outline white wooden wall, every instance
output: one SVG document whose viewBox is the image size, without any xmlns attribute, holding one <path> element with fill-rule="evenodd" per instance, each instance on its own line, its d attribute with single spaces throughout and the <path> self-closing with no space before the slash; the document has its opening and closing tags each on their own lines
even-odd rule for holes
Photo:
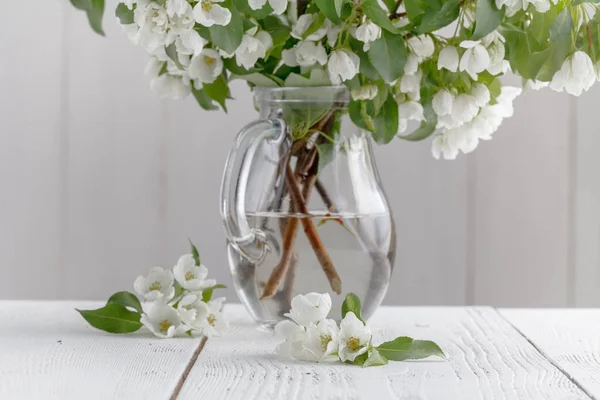
<svg viewBox="0 0 600 400">
<path fill-rule="evenodd" d="M 222 165 L 237 130 L 254 117 L 250 95 L 242 83 L 236 86 L 229 114 L 202 112 L 191 98 L 184 102 L 161 102 L 150 90 L 142 72 L 147 61 L 144 52 L 130 44 L 111 16 L 115 1 L 108 1 L 107 39 L 90 32 L 84 14 L 71 10 L 65 2 L 6 2 L 3 13 L 23 16 L 2 21 L 0 34 L 0 298 L 102 299 L 114 291 L 129 289 L 135 277 L 154 264 L 169 266 L 187 249 L 188 236 L 199 245 L 204 261 L 220 281 L 229 282 L 218 205 Z M 398 141 L 377 150 L 380 169 L 394 210 L 399 234 L 396 269 L 387 304 L 488 304 L 500 306 L 582 306 L 600 305 L 600 183 L 596 150 L 600 148 L 598 100 L 599 88 L 578 100 L 547 91 L 531 93 L 517 100 L 517 111 L 490 143 L 485 143 L 472 155 L 453 162 L 437 162 L 429 154 L 429 143 L 413 144 Z"/>
</svg>

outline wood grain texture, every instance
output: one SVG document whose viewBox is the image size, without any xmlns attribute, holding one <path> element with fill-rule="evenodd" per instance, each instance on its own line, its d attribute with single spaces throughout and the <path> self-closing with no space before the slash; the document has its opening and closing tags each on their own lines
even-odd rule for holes
<svg viewBox="0 0 600 400">
<path fill-rule="evenodd" d="M 98 308 L 102 304 L 87 302 L 0 302 L 0 320 L 4 321 L 0 330 L 0 399 L 12 400 L 27 399 L 93 400 L 110 399 L 168 399 L 173 391 L 201 340 L 188 338 L 171 340 L 156 339 L 148 332 L 140 332 L 130 335 L 110 335 L 90 327 L 73 308 Z"/>
<path fill-rule="evenodd" d="M 58 2 L 44 2 L 39 3 L 25 2 L 8 2 L 2 6 L 4 15 L 20 16 L 0 24 L 0 125 L 0 269 L 5 277 L 0 280 L 0 298 L 51 298 L 60 296 L 62 195 L 61 160 L 63 156 L 63 90 L 62 86 L 64 7 Z M 29 262 L 28 272 L 20 267 L 26 259 L 30 259 L 34 247 L 36 262 Z M 24 15 L 29 28 L 23 29 L 22 19 Z"/>
<path fill-rule="evenodd" d="M 241 306 L 229 305 L 224 310 L 232 322 L 232 328 L 225 336 L 209 340 L 184 385 L 179 398 L 186 399 L 208 398 L 212 400 L 231 399 L 415 399 L 423 400 L 540 399 L 567 399 L 580 400 L 589 398 L 577 386 L 547 360 L 494 310 L 487 308 L 381 308 L 371 322 L 376 344 L 403 335 L 435 340 L 447 353 L 448 361 L 393 362 L 383 367 L 365 369 L 346 365 L 304 363 L 280 359 L 274 352 L 278 339 L 271 333 L 259 331 Z"/>
<path fill-rule="evenodd" d="M 600 399 L 600 310 L 596 309 L 529 310 L 513 309 L 503 309 L 499 312 L 527 338 L 549 359 L 576 382 L 584 390 L 596 399 Z"/>
</svg>

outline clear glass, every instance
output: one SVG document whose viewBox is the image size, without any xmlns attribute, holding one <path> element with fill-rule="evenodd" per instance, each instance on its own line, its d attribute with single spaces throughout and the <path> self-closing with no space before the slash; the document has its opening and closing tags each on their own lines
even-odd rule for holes
<svg viewBox="0 0 600 400">
<path fill-rule="evenodd" d="M 369 318 L 381 303 L 388 288 L 395 258 L 395 226 L 373 157 L 370 134 L 362 131 L 350 121 L 347 111 L 349 95 L 345 87 L 320 87 L 316 88 L 293 88 L 259 89 L 255 90 L 255 101 L 261 119 L 246 126 L 237 137 L 225 170 L 221 199 L 221 212 L 228 241 L 228 258 L 234 285 L 240 300 L 260 325 L 270 327 L 284 318 L 283 314 L 289 311 L 291 299 L 298 294 L 314 292 L 331 294 L 333 307 L 330 317 L 339 320 L 344 297 L 351 292 L 357 294 L 362 300 L 364 318 Z"/>
</svg>

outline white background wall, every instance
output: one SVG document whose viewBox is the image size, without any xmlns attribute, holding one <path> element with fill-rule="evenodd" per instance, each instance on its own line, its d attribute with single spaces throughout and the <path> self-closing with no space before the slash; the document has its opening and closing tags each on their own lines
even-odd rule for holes
<svg viewBox="0 0 600 400">
<path fill-rule="evenodd" d="M 235 86 L 229 114 L 202 111 L 191 98 L 183 102 L 161 102 L 150 90 L 142 72 L 147 59 L 143 51 L 130 44 L 111 16 L 115 1 L 108 1 L 105 39 L 92 33 L 83 14 L 70 9 L 66 2 L 7 2 L 2 13 L 20 18 L 5 18 L 0 28 L 0 298 L 101 299 L 118 290 L 129 289 L 135 277 L 153 265 L 171 266 L 188 248 L 188 236 L 199 245 L 204 262 L 221 282 L 229 283 L 218 204 L 222 165 L 237 130 L 254 117 L 250 94 L 242 83 Z M 577 100 L 548 91 L 531 93 L 517 100 L 516 117 L 506 122 L 491 143 L 484 143 L 474 154 L 451 163 L 432 160 L 428 143 L 415 144 L 398 141 L 377 149 L 380 170 L 396 217 L 399 236 L 396 269 L 387 299 L 388 304 L 490 304 L 500 306 L 588 306 L 600 304 L 600 276 L 598 246 L 600 239 L 600 180 L 596 177 L 599 115 L 596 105 L 600 95 L 600 88 Z"/>
</svg>

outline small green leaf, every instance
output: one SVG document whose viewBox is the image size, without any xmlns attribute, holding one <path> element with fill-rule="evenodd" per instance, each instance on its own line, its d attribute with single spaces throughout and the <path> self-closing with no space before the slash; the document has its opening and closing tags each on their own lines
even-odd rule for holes
<svg viewBox="0 0 600 400">
<path fill-rule="evenodd" d="M 324 16 L 335 24 L 338 24 L 342 22 L 340 16 L 341 16 L 341 12 L 343 1 L 341 0 L 315 0 L 315 3 Z"/>
<path fill-rule="evenodd" d="M 231 12 L 231 21 L 227 26 L 215 25 L 208 28 L 212 42 L 219 48 L 230 54 L 234 52 L 237 49 L 241 42 L 244 34 L 243 19 L 237 10 L 233 7 L 229 7 Z M 221 4 L 229 5 L 231 1 L 227 1 Z"/>
<path fill-rule="evenodd" d="M 208 84 L 206 83 L 202 86 L 207 95 L 213 100 L 220 104 L 224 111 L 227 112 L 226 101 L 229 95 L 229 88 L 222 75 L 215 80 L 215 82 Z"/>
<path fill-rule="evenodd" d="M 117 18 L 119 18 L 121 24 L 126 25 L 133 24 L 134 22 L 134 11 L 129 9 L 124 3 L 119 3 L 117 7 L 116 8 L 115 14 Z"/>
<path fill-rule="evenodd" d="M 392 93 L 389 93 L 387 98 L 378 114 L 373 119 L 375 126 L 375 130 L 372 132 L 375 142 L 379 144 L 386 144 L 393 140 L 398 133 L 399 123 L 399 110 L 398 105 Z"/>
<path fill-rule="evenodd" d="M 95 328 L 101 330 L 111 333 L 131 333 L 137 331 L 142 327 L 142 323 L 140 321 L 140 313 L 128 310 L 124 305 L 117 303 L 108 303 L 105 307 L 95 310 L 77 310 L 87 322 Z"/>
<path fill-rule="evenodd" d="M 201 265 L 201 261 L 200 257 L 199 252 L 196 247 L 191 240 L 192 239 L 188 239 L 191 247 L 191 253 L 195 261 L 196 266 L 200 266 Z"/>
<path fill-rule="evenodd" d="M 397 4 L 397 0 L 383 0 L 384 4 L 387 6 L 390 13 L 394 13 L 398 10 L 396 8 Z"/>
<path fill-rule="evenodd" d="M 364 365 L 368 358 L 368 352 L 366 352 L 361 355 L 357 356 L 354 361 L 349 361 L 348 359 L 345 363 L 347 364 L 354 365 Z"/>
<path fill-rule="evenodd" d="M 560 42 L 568 38 L 572 31 L 574 26 L 573 19 L 570 12 L 568 8 L 565 8 L 558 16 L 552 24 L 550 28 L 550 42 Z"/>
<path fill-rule="evenodd" d="M 404 40 L 401 35 L 395 35 L 388 32 L 384 31 L 381 38 L 371 44 L 368 54 L 369 59 L 371 63 L 384 80 L 389 83 L 394 81 L 402 75 L 407 57 L 407 52 Z"/>
<path fill-rule="evenodd" d="M 134 309 L 140 313 L 142 313 L 142 306 L 137 296 L 129 292 L 123 291 L 114 294 L 109 298 L 107 303 L 115 303 L 120 304 L 126 307 L 129 307 Z"/>
<path fill-rule="evenodd" d="M 475 30 L 470 40 L 479 40 L 487 35 L 497 29 L 500 25 L 504 17 L 504 8 L 500 9 L 497 8 L 495 2 L 492 0 L 477 0 L 477 6 L 475 18 Z"/>
<path fill-rule="evenodd" d="M 181 64 L 179 60 L 178 55 L 176 48 L 175 43 L 171 43 L 170 45 L 165 48 L 166 53 L 171 60 L 172 60 L 179 70 L 183 70 L 184 68 L 182 64 Z"/>
<path fill-rule="evenodd" d="M 397 34 L 399 33 L 399 29 L 395 27 L 389 19 L 389 17 L 379 4 L 377 0 L 365 0 L 363 4 L 363 10 L 366 15 L 369 18 L 383 29 L 391 33 Z"/>
<path fill-rule="evenodd" d="M 317 144 L 317 150 L 319 155 L 318 164 L 318 172 L 320 173 L 333 159 L 335 146 L 334 143 L 328 142 Z"/>
<path fill-rule="evenodd" d="M 361 303 L 360 299 L 357 295 L 353 293 L 349 293 L 346 297 L 342 305 L 342 318 L 344 318 L 348 312 L 353 312 L 358 319 L 364 323 L 361 314 Z"/>
<path fill-rule="evenodd" d="M 219 108 L 218 107 L 203 89 L 198 90 L 193 87 L 192 88 L 192 93 L 197 102 L 203 109 L 208 111 L 212 110 L 216 110 Z"/>
<path fill-rule="evenodd" d="M 381 366 L 389 364 L 388 363 L 388 359 L 383 356 L 376 348 L 372 348 L 369 352 L 369 355 L 366 361 L 364 362 L 363 367 Z"/>
<path fill-rule="evenodd" d="M 222 284 L 218 284 L 210 288 L 202 290 L 202 301 L 207 302 L 209 302 L 212 298 L 213 293 L 215 289 L 224 289 L 228 287 Z"/>
<path fill-rule="evenodd" d="M 417 31 L 422 34 L 432 32 L 447 26 L 458 18 L 460 10 L 460 4 L 459 0 L 451 0 L 445 2 L 442 7 L 433 11 L 429 11 L 423 15 L 423 17 L 418 27 Z"/>
<path fill-rule="evenodd" d="M 90 26 L 97 33 L 102 36 L 105 36 L 105 34 L 102 27 L 102 23 L 105 5 L 104 0 L 70 0 L 71 4 L 75 7 L 86 12 Z"/>
<path fill-rule="evenodd" d="M 444 353 L 438 345 L 431 341 L 415 340 L 409 337 L 398 337 L 392 341 L 386 342 L 378 346 L 377 349 L 382 356 L 390 360 L 396 361 L 415 360 L 427 358 L 431 356 L 445 357 Z"/>
</svg>

